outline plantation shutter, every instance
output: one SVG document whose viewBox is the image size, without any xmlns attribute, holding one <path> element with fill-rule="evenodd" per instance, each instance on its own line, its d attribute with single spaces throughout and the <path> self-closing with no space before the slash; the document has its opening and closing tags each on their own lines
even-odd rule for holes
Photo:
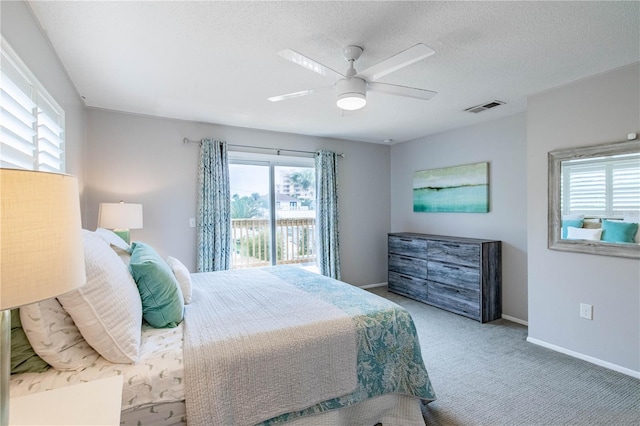
<svg viewBox="0 0 640 426">
<path fill-rule="evenodd" d="M 612 199 L 612 215 L 619 215 L 626 211 L 640 211 L 640 154 L 635 160 L 631 160 L 615 164 L 612 169 L 612 186 L 613 190 Z"/>
<path fill-rule="evenodd" d="M 621 217 L 625 211 L 640 211 L 640 154 L 632 154 L 604 159 L 600 158 L 563 166 L 562 181 L 562 205 L 564 214 L 583 214 L 587 216 L 604 217 Z"/>
<path fill-rule="evenodd" d="M 39 96 L 38 103 L 37 123 L 38 129 L 38 157 L 39 169 L 54 172 L 60 172 L 64 171 L 64 142 L 63 138 L 64 132 L 62 128 L 59 124 L 62 118 L 59 113 L 43 96 Z"/>
<path fill-rule="evenodd" d="M 65 172 L 64 151 L 64 112 L 2 38 L 0 85 L 0 166 L 4 168 L 12 168 L 38 170 L 61 173 Z"/>
</svg>

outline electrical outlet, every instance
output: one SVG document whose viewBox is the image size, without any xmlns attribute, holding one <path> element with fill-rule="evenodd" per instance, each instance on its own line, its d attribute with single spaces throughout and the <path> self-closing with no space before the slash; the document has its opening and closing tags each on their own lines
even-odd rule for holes
<svg viewBox="0 0 640 426">
<path fill-rule="evenodd" d="M 580 317 L 585 319 L 592 320 L 593 318 L 593 306 L 589 304 L 581 303 L 580 304 Z"/>
<path fill-rule="evenodd" d="M 192 229 L 193 228 L 197 225 L 196 224 L 195 218 L 190 218 L 189 221 L 189 225 Z"/>
</svg>

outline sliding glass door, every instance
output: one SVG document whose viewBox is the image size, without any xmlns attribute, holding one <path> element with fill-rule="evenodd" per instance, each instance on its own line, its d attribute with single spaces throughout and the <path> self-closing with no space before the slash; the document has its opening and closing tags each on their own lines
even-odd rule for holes
<svg viewBox="0 0 640 426">
<path fill-rule="evenodd" d="M 315 174 L 313 159 L 302 158 L 287 158 L 243 153 L 230 156 L 229 174 L 230 173 L 232 229 L 232 244 L 234 249 L 231 265 L 232 269 L 287 264 L 302 266 L 312 270 L 316 268 L 315 223 Z"/>
<path fill-rule="evenodd" d="M 254 267 L 271 265 L 271 215 L 269 190 L 270 168 L 268 164 L 238 164 L 230 163 L 229 168 L 231 203 L 231 232 L 233 253 L 231 263 L 232 269 L 247 267 Z"/>
</svg>

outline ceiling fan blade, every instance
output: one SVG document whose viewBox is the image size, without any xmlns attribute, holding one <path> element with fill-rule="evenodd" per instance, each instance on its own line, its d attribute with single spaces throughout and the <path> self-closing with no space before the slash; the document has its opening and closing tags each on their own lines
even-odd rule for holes
<svg viewBox="0 0 640 426">
<path fill-rule="evenodd" d="M 356 76 L 370 82 L 377 80 L 391 73 L 414 63 L 434 54 L 434 50 L 423 44 L 419 43 L 389 58 L 358 73 Z"/>
<path fill-rule="evenodd" d="M 324 86 L 312 89 L 305 90 L 291 93 L 272 97 L 267 98 L 269 101 L 274 102 L 285 100 L 298 97 L 306 96 L 312 94 L 326 91 L 330 89 L 334 89 L 335 85 L 330 85 L 328 86 Z"/>
<path fill-rule="evenodd" d="M 281 57 L 312 71 L 322 75 L 328 76 L 332 76 L 338 78 L 344 78 L 344 76 L 336 71 L 305 56 L 297 52 L 290 49 L 286 49 L 276 53 Z"/>
<path fill-rule="evenodd" d="M 421 89 L 376 82 L 367 83 L 367 89 L 371 91 L 412 98 L 424 100 L 429 100 L 435 96 L 437 92 Z"/>
</svg>

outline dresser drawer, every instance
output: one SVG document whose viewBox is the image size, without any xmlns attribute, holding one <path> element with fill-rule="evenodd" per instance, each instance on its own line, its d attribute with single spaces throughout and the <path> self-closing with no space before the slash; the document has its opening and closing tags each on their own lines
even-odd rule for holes
<svg viewBox="0 0 640 426">
<path fill-rule="evenodd" d="M 480 259 L 480 244 L 474 244 L 462 243 L 451 241 L 428 241 L 427 255 L 430 260 L 435 260 L 462 265 L 473 266 L 478 266 Z"/>
<path fill-rule="evenodd" d="M 489 322 L 501 317 L 501 241 L 403 232 L 388 234 L 388 275 L 389 291 L 483 322 Z"/>
<path fill-rule="evenodd" d="M 427 241 L 421 239 L 407 238 L 396 236 L 389 236 L 388 243 L 388 251 L 395 254 L 414 257 L 423 259 L 427 259 Z"/>
<path fill-rule="evenodd" d="M 423 302 L 427 301 L 427 281 L 411 277 L 393 272 L 389 272 L 388 279 L 388 287 L 390 292 L 398 293 Z"/>
<path fill-rule="evenodd" d="M 469 290 L 480 291 L 480 270 L 476 267 L 466 266 L 458 264 L 453 264 L 428 260 L 427 265 L 427 278 L 428 280 L 444 284 L 452 285 Z"/>
<path fill-rule="evenodd" d="M 441 284 L 436 282 L 428 281 L 427 286 L 428 302 L 433 305 L 477 320 L 480 320 L 480 296 L 479 291 L 469 290 Z"/>
<path fill-rule="evenodd" d="M 391 271 L 414 277 L 421 279 L 427 279 L 427 260 L 390 253 L 388 259 L 388 265 L 389 271 Z"/>
</svg>

